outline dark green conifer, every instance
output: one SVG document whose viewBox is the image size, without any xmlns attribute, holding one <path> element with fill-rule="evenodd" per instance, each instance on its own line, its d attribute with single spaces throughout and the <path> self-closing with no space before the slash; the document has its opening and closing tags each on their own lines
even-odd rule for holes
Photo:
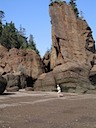
<svg viewBox="0 0 96 128">
<path fill-rule="evenodd" d="M 77 18 L 78 16 L 79 18 L 79 12 L 76 4 L 76 0 L 70 0 L 69 4 L 71 5 L 74 12 Z"/>
<path fill-rule="evenodd" d="M 32 34 L 30 34 L 28 47 L 29 48 L 33 50 L 35 50 L 35 51 L 39 56 L 39 52 L 37 48 L 36 47 L 36 43 L 35 45 L 34 39 Z"/>
</svg>

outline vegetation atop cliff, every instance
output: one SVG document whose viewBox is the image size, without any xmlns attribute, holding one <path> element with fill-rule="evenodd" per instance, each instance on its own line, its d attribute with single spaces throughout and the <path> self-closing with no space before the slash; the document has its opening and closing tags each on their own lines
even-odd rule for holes
<svg viewBox="0 0 96 128">
<path fill-rule="evenodd" d="M 64 0 L 50 0 L 50 2 L 49 6 L 53 5 L 53 3 L 58 3 L 60 5 L 64 4 L 62 3 L 66 1 Z"/>
<path fill-rule="evenodd" d="M 77 18 L 78 16 L 79 18 L 79 12 L 76 4 L 76 0 L 69 0 L 69 3 L 68 3 L 72 8 Z M 49 6 L 52 6 L 54 4 L 52 3 L 57 3 L 61 6 L 65 1 L 66 4 L 66 0 L 50 0 L 50 2 Z"/>
<path fill-rule="evenodd" d="M 0 11 L 0 44 L 7 48 L 8 49 L 10 49 L 14 47 L 15 48 L 20 49 L 18 48 L 24 49 L 28 49 L 26 48 L 30 49 L 35 50 L 38 55 L 39 53 L 39 52 L 37 48 L 36 47 L 36 43 L 35 45 L 34 39 L 32 34 L 30 34 L 29 39 L 29 41 L 27 38 L 25 32 L 25 28 L 23 28 L 20 24 L 20 29 L 18 30 L 15 26 L 15 25 L 12 21 L 9 23 L 5 22 L 7 23 L 3 24 L 3 18 L 5 17 L 5 13 L 1 10 Z"/>
</svg>

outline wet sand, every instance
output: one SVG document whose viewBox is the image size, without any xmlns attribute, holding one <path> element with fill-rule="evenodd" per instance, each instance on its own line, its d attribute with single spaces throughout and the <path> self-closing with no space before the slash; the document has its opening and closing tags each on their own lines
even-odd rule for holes
<svg viewBox="0 0 96 128">
<path fill-rule="evenodd" d="M 67 93 L 63 93 L 63 97 L 58 97 L 56 92 L 30 92 L 32 91 L 27 92 L 23 90 L 18 91 L 20 92 L 16 92 L 12 93 L 6 92 L 2 95 L 0 97 L 0 128 L 96 128 L 96 95 L 92 94 L 81 94 Z"/>
</svg>

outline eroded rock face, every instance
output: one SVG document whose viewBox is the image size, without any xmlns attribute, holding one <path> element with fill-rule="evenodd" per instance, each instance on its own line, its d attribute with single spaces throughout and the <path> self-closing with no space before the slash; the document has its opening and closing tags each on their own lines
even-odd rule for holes
<svg viewBox="0 0 96 128">
<path fill-rule="evenodd" d="M 92 85 L 96 86 L 96 54 L 95 52 L 94 57 L 92 64 L 93 65 L 92 69 L 90 71 L 89 78 L 91 82 Z"/>
<path fill-rule="evenodd" d="M 64 90 L 71 90 L 71 92 L 74 92 L 74 90 L 78 92 L 79 91 L 83 93 L 87 92 L 88 89 L 94 89 L 89 80 L 89 74 L 90 70 L 92 67 L 93 58 L 95 50 L 95 43 L 93 38 L 91 29 L 88 25 L 86 21 L 79 18 L 77 19 L 71 7 L 64 2 L 61 4 L 57 4 L 59 3 L 55 2 L 50 6 L 49 10 L 51 19 L 52 27 L 52 50 L 50 58 L 50 69 L 52 70 L 52 74 L 54 74 L 55 82 L 55 84 L 60 84 Z M 44 79 L 45 81 L 45 76 Z"/>
<path fill-rule="evenodd" d="M 51 67 L 52 69 L 57 66 L 63 64 L 64 64 L 67 62 L 73 61 L 73 62 L 86 64 L 89 66 L 91 66 L 90 63 L 92 59 L 93 59 L 91 55 L 92 55 L 95 50 L 95 48 L 94 41 L 92 36 L 92 32 L 90 28 L 85 20 L 78 19 L 76 18 L 74 13 L 69 5 L 66 5 L 66 3 L 64 3 L 60 6 L 58 3 L 54 3 L 51 7 L 50 5 L 50 13 L 52 25 L 52 46 L 51 63 Z"/>
<path fill-rule="evenodd" d="M 34 86 L 34 90 L 38 91 L 42 90 L 40 91 L 52 91 L 56 90 L 56 85 L 54 77 L 53 72 L 48 72 L 50 73 L 43 73 L 43 74 L 39 76 L 38 80 L 35 82 Z"/>
<path fill-rule="evenodd" d="M 15 48 L 10 49 L 9 51 L 5 48 L 2 45 L 0 48 L 3 50 L 0 50 L 0 74 L 5 77 L 8 82 L 7 88 L 10 92 L 11 91 L 10 88 L 14 90 L 18 90 L 17 86 L 18 87 L 20 88 L 24 88 L 30 85 L 31 87 L 32 82 L 37 79 L 39 75 L 45 72 L 43 64 L 41 58 L 34 52 L 36 51 L 28 50 L 19 50 Z M 15 86 L 17 87 L 16 88 L 13 87 Z M 30 77 L 30 82 L 29 80 Z"/>
<path fill-rule="evenodd" d="M 7 83 L 6 79 L 1 76 L 0 77 L 0 95 L 5 91 L 7 84 Z"/>
<path fill-rule="evenodd" d="M 43 60 L 44 66 L 45 66 L 45 70 L 46 72 L 50 72 L 51 68 L 50 70 L 50 56 L 51 52 L 49 51 L 47 51 L 42 60 Z"/>
</svg>

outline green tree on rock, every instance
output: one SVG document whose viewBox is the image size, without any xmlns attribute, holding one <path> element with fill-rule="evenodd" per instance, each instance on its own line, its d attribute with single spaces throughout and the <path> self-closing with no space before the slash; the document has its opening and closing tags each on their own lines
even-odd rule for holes
<svg viewBox="0 0 96 128">
<path fill-rule="evenodd" d="M 56 2 L 60 4 L 60 5 L 66 0 L 50 0 L 50 5 L 52 5 L 52 3 Z"/>
<path fill-rule="evenodd" d="M 2 22 L 0 20 L 0 38 L 2 34 Z"/>
<path fill-rule="evenodd" d="M 5 16 L 5 15 L 4 11 L 0 10 L 0 22 L 2 22 L 2 20 Z"/>
<path fill-rule="evenodd" d="M 50 0 L 50 3 L 55 2 L 62 2 L 66 0 Z"/>
<path fill-rule="evenodd" d="M 4 25 L 3 24 L 2 31 L 0 31 L 1 34 L 0 39 L 0 44 L 7 48 L 8 49 L 10 49 L 14 47 L 19 49 L 20 48 L 27 48 L 28 42 L 27 43 L 27 38 L 24 36 L 20 35 L 20 34 L 16 28 L 14 23 L 12 21 L 9 23 L 5 22 L 7 23 Z"/>
<path fill-rule="evenodd" d="M 35 45 L 34 39 L 32 34 L 30 34 L 28 47 L 29 48 L 33 50 L 39 55 L 39 52 L 37 48 L 36 47 L 36 43 Z"/>
<path fill-rule="evenodd" d="M 3 23 L 2 25 L 2 20 L 5 16 L 5 15 L 4 11 L 0 10 L 0 38 L 2 34 L 2 29 Z"/>
<path fill-rule="evenodd" d="M 25 28 L 22 27 L 22 25 L 20 25 L 20 28 L 17 34 L 18 37 L 18 41 L 20 45 L 20 48 L 23 49 L 24 48 L 25 50 L 28 46 L 28 44 L 27 37 L 24 35 L 26 35 L 25 32 Z"/>
<path fill-rule="evenodd" d="M 30 34 L 29 43 L 26 36 L 25 35 L 25 28 L 23 28 L 20 24 L 20 28 L 18 31 L 15 26 L 15 25 L 12 21 L 9 23 L 6 22 L 4 25 L 2 22 L 3 17 L 4 19 L 4 12 L 2 11 L 0 11 L 0 44 L 7 48 L 8 50 L 12 48 L 23 49 L 29 48 L 36 51 L 36 52 L 39 56 L 39 51 L 37 50 L 36 45 L 33 39 L 33 36 L 31 35 Z"/>
<path fill-rule="evenodd" d="M 0 38 L 0 43 L 4 46 L 9 49 L 13 47 L 14 47 L 18 48 L 18 44 L 17 39 L 16 29 L 14 23 L 10 22 L 11 23 L 7 23 L 3 26 L 2 30 L 2 34 Z"/>
<path fill-rule="evenodd" d="M 74 12 L 77 18 L 78 16 L 79 18 L 79 12 L 76 4 L 76 0 L 70 0 L 69 4 L 71 5 Z"/>
</svg>

